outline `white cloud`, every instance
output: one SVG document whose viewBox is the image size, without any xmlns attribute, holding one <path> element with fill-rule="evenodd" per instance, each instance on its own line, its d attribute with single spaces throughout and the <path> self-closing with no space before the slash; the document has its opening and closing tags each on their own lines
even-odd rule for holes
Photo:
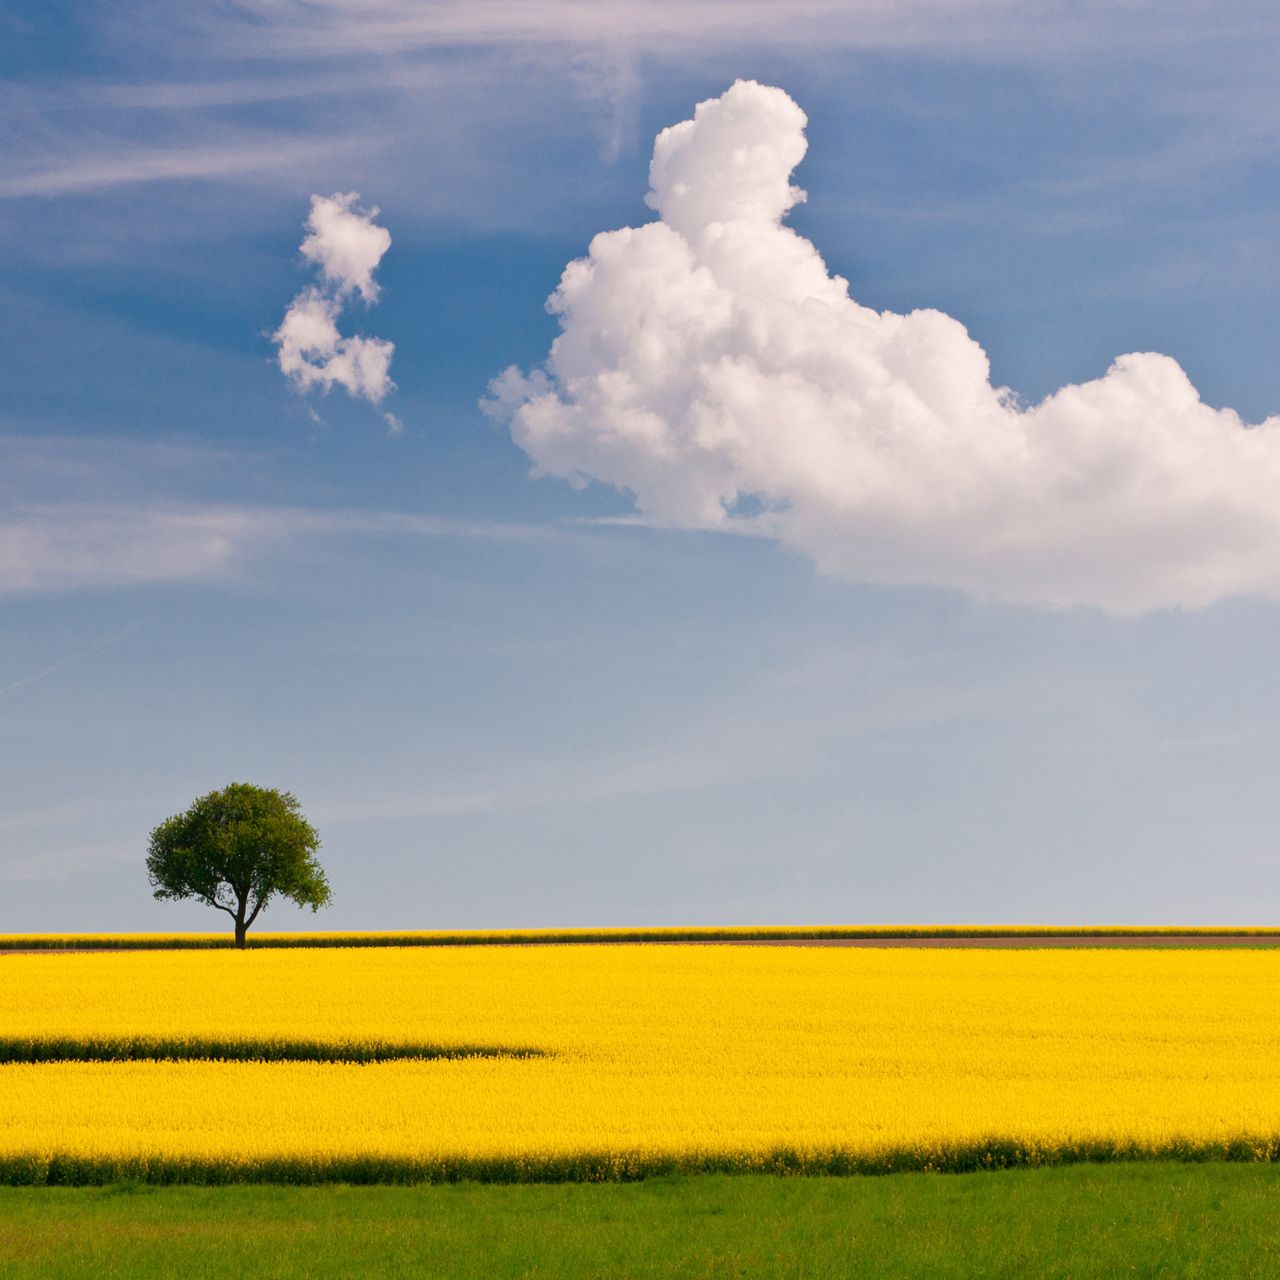
<svg viewBox="0 0 1280 1280">
<path fill-rule="evenodd" d="M 769 533 L 808 555 L 825 571 L 865 582 L 935 584 L 1000 599 L 1052 605 L 1094 605 L 1119 613 L 1204 604 L 1231 593 L 1280 593 L 1280 417 L 1248 428 L 1234 411 L 1205 406 L 1176 360 L 1152 352 L 1122 355 L 1095 381 L 1068 386 L 1028 409 L 990 382 L 988 356 L 958 321 L 936 310 L 879 313 L 852 300 L 845 280 L 829 273 L 815 246 L 781 222 L 802 195 L 789 181 L 806 148 L 804 113 L 782 90 L 742 81 L 657 137 L 650 174 L 656 222 L 597 235 L 586 258 L 570 263 L 549 305 L 562 326 L 542 371 L 508 371 L 491 387 L 490 411 L 510 419 L 512 434 L 542 474 L 603 482 L 629 492 L 646 519 L 669 526 Z"/>
<path fill-rule="evenodd" d="M 306 225 L 309 232 L 300 246 L 303 256 L 319 268 L 324 280 L 340 299 L 357 291 L 367 304 L 375 303 L 380 291 L 372 275 L 392 242 L 389 232 L 372 221 L 380 211 L 376 207 L 366 210 L 357 209 L 358 193 L 336 193 L 333 197 L 312 196 L 312 206 Z"/>
<path fill-rule="evenodd" d="M 692 5 L 685 0 L 546 0 L 518 5 L 506 0 L 247 0 L 240 4 L 179 6 L 135 0 L 126 6 L 97 6 L 87 29 L 99 53 L 92 79 L 73 73 L 0 81 L 0 199 L 77 195 L 140 182 L 181 184 L 218 176 L 219 198 L 204 205 L 218 223 L 237 188 L 248 196 L 237 216 L 262 216 L 264 187 L 286 193 L 327 173 L 358 171 L 423 211 L 491 229 L 527 228 L 532 215 L 563 223 L 562 189 L 521 171 L 530 132 L 554 128 L 562 139 L 585 129 L 600 134 L 609 153 L 629 144 L 638 104 L 663 84 L 662 67 L 720 76 L 728 57 L 738 65 L 766 54 L 830 76 L 830 60 L 850 51 L 900 51 L 1053 77 L 1050 92 L 1059 109 L 1105 96 L 1117 116 L 1150 115 L 1169 122 L 1166 172 L 1202 192 L 1209 164 L 1219 173 L 1269 157 L 1277 106 L 1272 84 L 1278 29 L 1262 0 L 1239 0 L 1228 23 L 1204 0 L 1050 3 L 1031 0 L 724 0 Z M 1128 192 L 1148 150 L 1126 132 L 1122 180 Z M 907 113 L 922 110 L 920 93 L 909 93 Z"/>
<path fill-rule="evenodd" d="M 388 341 L 358 336 L 342 337 L 335 324 L 342 306 L 337 300 L 311 287 L 295 297 L 274 337 L 278 347 L 278 364 L 283 371 L 303 393 L 316 387 L 326 392 L 335 382 L 354 397 L 364 396 L 376 405 L 393 386 L 388 372 L 395 345 Z"/>
<path fill-rule="evenodd" d="M 379 338 L 341 335 L 336 325 L 345 302 L 357 292 L 368 306 L 376 301 L 380 291 L 373 274 L 391 243 L 391 234 L 374 223 L 378 208 L 359 209 L 357 192 L 324 197 L 313 194 L 307 234 L 301 245 L 302 255 L 317 268 L 323 283 L 305 288 L 295 297 L 273 338 L 278 347 L 278 362 L 282 371 L 302 393 L 317 388 L 326 393 L 336 383 L 354 397 L 364 397 L 376 406 L 393 386 L 389 371 L 395 345 Z"/>
<path fill-rule="evenodd" d="M 73 195 L 111 187 L 154 182 L 221 179 L 252 174 L 280 174 L 281 150 L 279 142 L 260 143 L 247 139 L 223 145 L 215 143 L 199 147 L 177 148 L 124 149 L 99 143 L 82 156 L 50 165 L 42 155 L 28 172 L 17 172 L 18 164 L 10 166 L 0 181 L 0 199 Z M 290 168 L 306 159 L 323 156 L 331 160 L 336 151 L 353 149 L 344 142 L 329 140 L 309 142 L 299 139 L 289 157 Z"/>
</svg>

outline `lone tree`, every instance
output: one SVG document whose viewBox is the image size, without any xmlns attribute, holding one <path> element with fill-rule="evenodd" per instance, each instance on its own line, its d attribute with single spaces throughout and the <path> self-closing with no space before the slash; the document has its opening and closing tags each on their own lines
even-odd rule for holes
<svg viewBox="0 0 1280 1280">
<path fill-rule="evenodd" d="M 323 870 L 314 857 L 321 842 L 315 829 L 303 818 L 298 801 L 291 793 L 236 782 L 197 799 L 186 812 L 167 819 L 151 833 L 146 865 L 156 900 L 196 898 L 229 914 L 234 922 L 236 947 L 245 948 L 247 931 L 273 896 L 278 895 L 315 910 L 330 903 L 331 891 Z"/>
</svg>

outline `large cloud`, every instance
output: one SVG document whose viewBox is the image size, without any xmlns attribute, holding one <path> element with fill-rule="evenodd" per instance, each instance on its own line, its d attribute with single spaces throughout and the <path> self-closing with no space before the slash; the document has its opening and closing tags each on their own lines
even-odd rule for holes
<svg viewBox="0 0 1280 1280">
<path fill-rule="evenodd" d="M 373 274 L 391 243 L 390 233 L 372 221 L 379 211 L 357 207 L 358 193 L 338 193 L 331 197 L 313 195 L 306 236 L 301 245 L 302 255 L 318 269 L 322 284 L 304 289 L 295 297 L 275 335 L 280 369 L 301 392 L 341 385 L 351 395 L 378 404 L 393 385 L 389 373 L 394 344 L 378 338 L 341 335 L 336 324 L 345 303 L 357 293 L 368 306 L 376 301 L 380 291 Z"/>
<path fill-rule="evenodd" d="M 1152 352 L 1123 355 L 1096 381 L 1065 387 L 1030 409 L 990 382 L 988 357 L 957 320 L 928 308 L 901 315 L 861 307 L 811 244 L 781 222 L 803 194 L 789 181 L 806 148 L 803 111 L 780 89 L 741 81 L 656 138 L 648 199 L 660 220 L 595 236 L 587 258 L 570 263 L 548 305 L 563 326 L 543 368 L 526 375 L 511 368 L 492 384 L 489 410 L 509 417 L 513 436 L 542 474 L 603 482 L 631 493 L 643 517 L 668 526 L 767 533 L 810 555 L 823 570 L 865 582 L 936 584 L 999 599 L 1054 605 L 1093 605 L 1124 614 L 1165 606 L 1198 606 L 1234 592 L 1280 594 L 1280 417 L 1249 428 L 1234 411 L 1205 406 L 1176 360 Z"/>
</svg>

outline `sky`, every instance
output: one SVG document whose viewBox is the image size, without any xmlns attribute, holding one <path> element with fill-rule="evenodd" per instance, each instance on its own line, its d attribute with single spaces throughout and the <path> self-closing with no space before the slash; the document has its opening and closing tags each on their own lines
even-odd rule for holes
<svg viewBox="0 0 1280 1280">
<path fill-rule="evenodd" d="M 335 903 L 316 917 L 273 903 L 259 927 L 380 929 L 714 923 L 1273 923 L 1280 908 L 1280 499 L 1279 156 L 1274 77 L 1280 22 L 1264 4 L 1026 4 L 1020 0 L 609 2 L 484 0 L 105 4 L 10 1 L 0 18 L 0 931 L 220 929 L 216 912 L 152 900 L 143 867 L 148 832 L 197 796 L 235 779 L 293 791 L 319 830 Z"/>
</svg>

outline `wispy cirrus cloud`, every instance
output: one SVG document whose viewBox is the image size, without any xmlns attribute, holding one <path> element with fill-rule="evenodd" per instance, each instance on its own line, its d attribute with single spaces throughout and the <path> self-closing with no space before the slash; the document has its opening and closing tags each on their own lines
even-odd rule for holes
<svg viewBox="0 0 1280 1280">
<path fill-rule="evenodd" d="M 768 0 L 712 0 L 693 6 L 678 0 L 610 0 L 586 5 L 577 0 L 543 0 L 536 4 L 514 4 L 507 0 L 443 0 L 426 6 L 411 0 L 373 0 L 358 7 L 336 0 L 245 0 L 236 10 L 201 14 L 193 21 L 209 38 L 251 56 L 373 55 L 478 43 L 501 45 L 629 45 L 649 52 L 670 53 L 670 38 L 744 46 L 762 43 L 852 49 L 924 49 L 932 52 L 965 51 L 1002 61 L 1041 51 L 1102 46 L 1122 33 L 1142 31 L 1150 11 L 1144 4 L 1119 6 L 1095 0 L 1073 5 L 1048 5 L 1032 0 L 801 0 L 781 6 Z M 1160 6 L 1164 39 L 1191 39 L 1222 30 L 1221 23 L 1194 0 Z M 1235 20 L 1235 27 L 1262 30 L 1267 24 L 1262 6 L 1245 5 Z"/>
<path fill-rule="evenodd" d="M 161 503 L 144 501 L 126 504 L 56 503 L 23 506 L 0 512 L 0 594 L 110 589 L 169 583 L 230 579 L 247 572 L 257 559 L 306 540 L 387 536 L 501 543 L 526 542 L 573 536 L 570 529 L 419 515 L 401 512 Z"/>
<path fill-rule="evenodd" d="M 101 70 L 91 78 L 67 76 L 0 85 L 0 104 L 14 125 L 0 145 L 0 197 L 50 197 L 127 184 L 294 172 L 314 147 L 317 160 L 395 137 L 397 161 L 431 135 L 451 160 L 474 148 L 503 105 L 519 99 L 522 128 L 531 118 L 530 86 L 554 84 L 568 88 L 558 124 L 595 131 L 606 153 L 618 153 L 653 69 L 708 61 L 722 74 L 727 59 L 748 63 L 761 50 L 795 59 L 884 52 L 982 66 L 1021 66 L 1062 73 L 1060 94 L 1095 92 L 1089 73 L 1100 60 L 1125 59 L 1124 93 L 1169 117 L 1194 150 L 1208 137 L 1231 141 L 1220 164 L 1271 145 L 1259 123 L 1277 118 L 1270 83 L 1278 32 L 1268 6 L 1247 0 L 1225 15 L 1196 2 L 1044 4 L 1031 0 L 804 0 L 783 6 L 763 0 L 712 0 L 695 6 L 673 0 L 553 0 L 529 5 L 500 0 L 378 0 L 355 6 L 339 0 L 250 0 L 222 6 L 162 6 L 155 0 L 137 0 L 80 17 L 101 52 Z M 275 103 L 274 120 L 246 123 L 242 108 Z M 151 74 L 159 53 L 167 70 L 163 82 Z M 450 184 L 454 200 L 465 193 L 455 174 Z M 571 122 L 562 110 L 576 102 Z"/>
<path fill-rule="evenodd" d="M 244 472 L 251 459 L 244 453 L 182 441 L 141 443 L 121 440 L 0 435 L 0 595 L 124 589 L 171 583 L 238 580 L 266 558 L 309 543 L 377 537 L 519 543 L 578 536 L 570 527 L 528 525 L 393 511 L 267 505 L 211 499 L 205 493 L 212 479 Z"/>
<path fill-rule="evenodd" d="M 164 147 L 112 146 L 72 156 L 68 161 L 0 176 L 0 199 L 29 196 L 52 197 L 82 194 L 109 188 L 168 181 L 211 180 L 267 174 L 280 175 L 282 160 L 279 142 L 258 142 L 245 137 L 229 144 L 214 142 L 202 147 L 174 148 Z M 343 141 L 331 139 L 299 141 L 286 160 L 295 165 L 320 156 L 332 157 L 344 149 Z"/>
</svg>

